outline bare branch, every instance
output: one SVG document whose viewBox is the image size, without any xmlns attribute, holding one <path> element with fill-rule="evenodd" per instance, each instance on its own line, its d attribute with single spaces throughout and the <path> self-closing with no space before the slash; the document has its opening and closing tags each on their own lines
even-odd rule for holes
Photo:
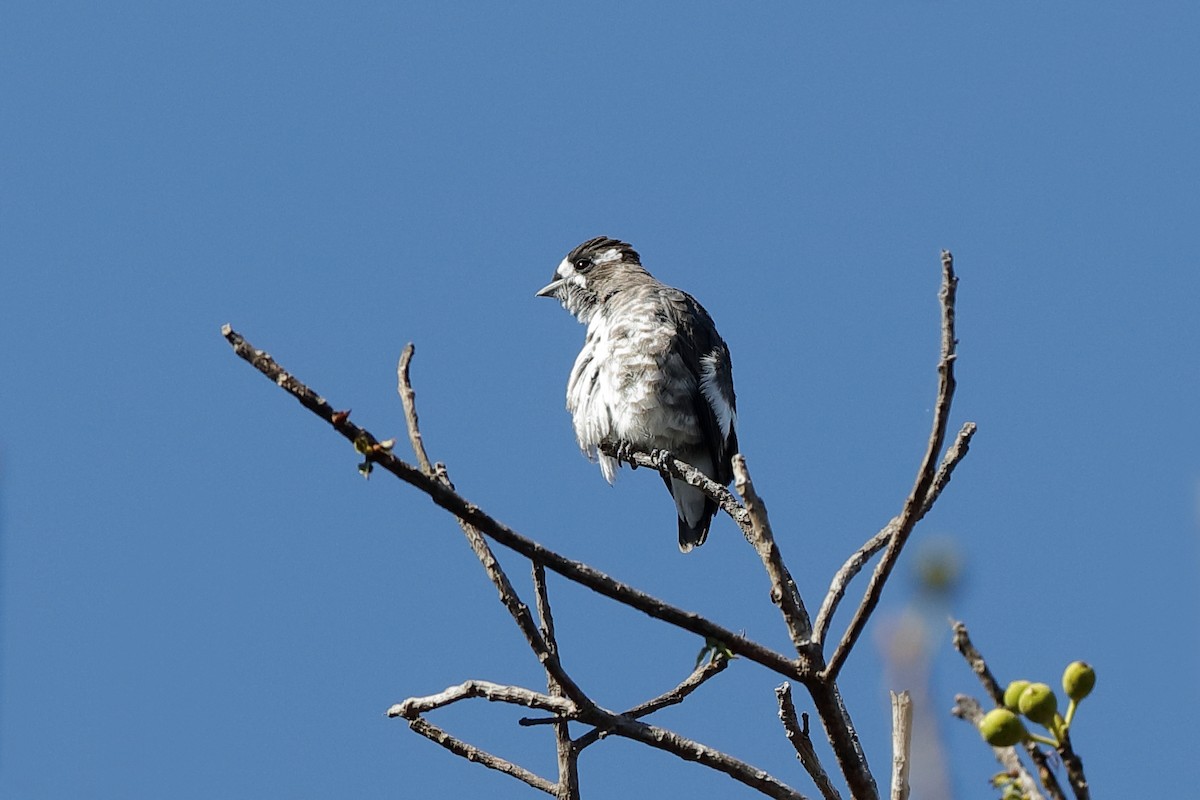
<svg viewBox="0 0 1200 800">
<path fill-rule="evenodd" d="M 780 609 L 793 644 L 799 653 L 811 652 L 811 622 L 799 592 L 774 539 L 765 504 L 755 489 L 744 458 L 741 454 L 735 454 L 731 460 L 737 492 L 744 498 L 750 521 L 746 537 L 758 554 L 771 582 L 771 600 Z"/>
<path fill-rule="evenodd" d="M 818 613 L 814 627 L 813 640 L 819 644 L 823 642 L 829 625 L 849 583 L 875 553 L 884 548 L 897 532 L 900 521 L 900 517 L 895 517 L 852 555 L 835 575 L 828 592 Z M 971 439 L 975 433 L 977 426 L 972 422 L 967 422 L 960 430 L 955 441 L 945 454 L 933 483 L 916 520 L 922 519 L 931 508 L 950 479 L 954 469 L 967 453 Z"/>
<path fill-rule="evenodd" d="M 543 694 L 521 687 L 497 684 L 479 680 L 469 680 L 433 695 L 409 698 L 390 707 L 386 712 L 389 717 L 402 717 L 411 721 L 420 715 L 465 699 L 482 698 L 491 701 L 542 709 L 567 718 L 577 713 L 575 705 L 567 699 Z"/>
<path fill-rule="evenodd" d="M 911 697 L 908 691 L 890 693 L 892 708 L 893 736 L 893 761 L 890 800 L 908 800 L 910 792 L 909 781 L 913 710 Z"/>
<path fill-rule="evenodd" d="M 642 718 L 664 708 L 682 703 L 692 693 L 708 680 L 726 669 L 730 660 L 722 655 L 717 656 L 701 664 L 683 681 L 671 690 L 634 707 L 622 715 L 634 719 Z"/>
<path fill-rule="evenodd" d="M 954 634 L 953 643 L 956 650 L 965 658 L 997 708 L 1004 705 L 1004 690 L 994 676 L 982 655 L 971 641 L 965 624 L 956 620 L 952 625 Z M 1055 775 L 1051 770 L 1045 754 L 1034 742 L 1027 741 L 1024 746 L 1037 769 L 1040 781 L 1052 800 L 1067 800 Z"/>
<path fill-rule="evenodd" d="M 1065 726 L 1060 732 L 1058 751 L 1065 767 L 1072 790 L 1077 800 L 1090 800 L 1090 787 L 1083 768 L 1082 760 L 1074 750 L 1070 740 L 1069 731 Z"/>
<path fill-rule="evenodd" d="M 944 455 L 935 478 L 920 512 L 920 520 L 932 507 L 950 480 L 953 472 L 958 463 L 964 458 L 969 450 L 970 442 L 977 430 L 977 425 L 973 422 L 966 422 L 961 428 L 954 442 Z"/>
<path fill-rule="evenodd" d="M 737 781 L 770 797 L 782 800 L 805 800 L 804 796 L 791 787 L 779 781 L 768 773 L 731 756 L 668 730 L 612 714 L 610 721 L 613 734 L 628 738 L 671 753 L 686 761 L 693 761 L 726 774 Z M 601 715 L 589 714 L 585 721 L 592 722 L 591 717 Z"/>
<path fill-rule="evenodd" d="M 709 679 L 721 672 L 728 666 L 728 658 L 717 657 L 700 665 L 683 681 L 672 689 L 625 712 L 620 716 L 632 719 L 639 719 L 649 715 L 663 708 L 681 703 L 693 692 Z M 595 728 L 576 739 L 575 744 L 578 750 L 583 750 L 609 733 L 608 729 Z M 521 724 L 536 724 L 536 720 L 523 720 Z"/>
<path fill-rule="evenodd" d="M 876 800 L 878 796 L 878 787 L 869 766 L 866 756 L 834 678 L 824 678 L 805 684 L 842 773 L 848 785 L 851 796 L 857 800 Z"/>
<path fill-rule="evenodd" d="M 768 773 L 741 760 L 666 729 L 636 721 L 629 717 L 611 713 L 597 707 L 575 711 L 569 701 L 516 687 L 498 685 L 480 681 L 468 681 L 461 685 L 449 688 L 440 694 L 422 698 L 411 698 L 389 709 L 388 716 L 416 719 L 418 715 L 469 697 L 479 697 L 541 708 L 566 718 L 577 712 L 578 721 L 619 736 L 637 741 L 670 753 L 686 761 L 696 762 L 720 772 L 770 797 L 785 800 L 805 800 L 804 796 L 791 787 L 779 781 Z M 554 794 L 557 788 L 549 783 L 546 792 Z"/>
<path fill-rule="evenodd" d="M 840 796 L 819 760 L 809 734 L 807 713 L 804 716 L 802 725 L 798 719 L 792 697 L 790 684 L 784 681 L 775 691 L 779 706 L 779 717 L 784 727 L 786 737 L 796 750 L 798 758 L 825 800 L 841 800 Z"/>
<path fill-rule="evenodd" d="M 996 707 L 1004 706 L 1004 689 L 995 678 L 982 655 L 974 645 L 971 640 L 965 623 L 958 621 L 952 621 L 953 637 L 953 647 L 962 655 L 978 678 Z"/>
<path fill-rule="evenodd" d="M 555 649 L 551 648 L 537 629 L 528 608 L 519 598 L 484 538 L 477 528 L 460 519 L 460 525 L 472 549 L 497 589 L 501 602 L 509 612 L 552 681 L 576 704 L 582 707 L 591 706 L 592 702 L 586 694 L 564 670 Z"/>
<path fill-rule="evenodd" d="M 553 632 L 552 621 L 540 631 L 536 627 L 527 607 L 520 599 L 480 531 L 459 516 L 458 522 L 472 549 L 498 592 L 499 598 L 514 620 L 546 671 L 552 694 L 565 695 L 580 706 L 590 706 L 592 702 L 561 666 L 556 647 L 552 640 Z M 426 476 L 435 477 L 445 488 L 454 489 L 444 466 L 439 464 L 436 471 L 430 464 L 419 428 L 419 420 L 415 405 L 415 393 L 409 380 L 409 369 L 416 348 L 410 343 L 403 352 L 398 365 L 398 390 L 404 410 L 410 441 Z M 549 620 L 549 606 L 547 597 L 538 595 L 539 611 Z M 544 580 L 536 586 L 544 593 Z"/>
<path fill-rule="evenodd" d="M 848 559 L 835 575 L 815 621 L 813 638 L 818 644 L 823 643 L 834 614 L 850 582 L 862 569 L 870 559 L 874 555 L 884 548 L 893 537 L 898 529 L 899 517 L 893 517 L 888 524 L 873 536 Z"/>
<path fill-rule="evenodd" d="M 651 453 L 637 451 L 633 452 L 617 451 L 617 445 L 608 441 L 601 441 L 599 449 L 603 454 L 638 467 L 647 467 L 686 482 L 711 497 L 742 531 L 743 535 L 749 537 L 750 523 L 750 514 L 730 491 L 685 461 L 681 461 L 666 450 L 656 450 Z"/>
<path fill-rule="evenodd" d="M 702 490 L 722 508 L 740 528 L 744 536 L 755 548 L 762 560 L 772 584 L 771 599 L 780 608 L 797 651 L 807 657 L 810 653 L 811 623 L 799 593 L 774 540 L 765 505 L 755 491 L 742 455 L 738 454 L 732 458 L 737 491 L 746 499 L 746 506 L 741 505 L 729 490 L 709 478 L 699 470 L 665 451 L 645 452 L 620 452 L 610 443 L 603 443 L 599 449 L 606 454 L 640 466 L 652 468 L 667 476 L 677 477 Z"/>
<path fill-rule="evenodd" d="M 278 365 L 267 353 L 256 349 L 228 326 L 224 326 L 223 334 L 233 347 L 236 354 L 251 364 L 351 442 L 356 442 L 366 451 L 371 462 L 428 495 L 434 503 L 499 543 L 533 561 L 540 561 L 547 569 L 614 600 L 674 626 L 720 642 L 732 652 L 764 666 L 782 676 L 803 682 L 812 679 L 814 672 L 811 661 L 802 657 L 793 660 L 761 644 L 714 623 L 701 615 L 681 609 L 614 579 L 588 565 L 567 558 L 519 534 L 468 501 L 436 477 L 430 477 L 381 446 L 374 435 L 353 423 L 343 414 L 335 415 L 334 409 L 321 397 Z"/>
<path fill-rule="evenodd" d="M 433 475 L 434 472 L 425 449 L 419 427 L 418 417 L 415 405 L 415 393 L 412 387 L 409 375 L 411 361 L 415 353 L 415 347 L 413 343 L 409 343 L 403 351 L 397 365 L 397 388 L 402 404 L 412 447 L 420 468 L 426 475 Z"/>
<path fill-rule="evenodd" d="M 535 590 L 536 606 L 540 622 L 541 635 L 549 650 L 557 655 L 558 651 L 553 618 L 549 601 L 545 570 L 543 565 L 539 562 L 532 562 L 532 574 Z"/>
<path fill-rule="evenodd" d="M 520 766 L 471 745 L 455 737 L 421 717 L 417 717 L 408 721 L 411 729 L 435 742 L 455 754 L 474 762 L 511 776 L 535 788 L 552 795 L 556 794 L 556 785 Z"/>
<path fill-rule="evenodd" d="M 878 603 L 885 583 L 913 529 L 935 479 L 938 454 L 942 451 L 955 384 L 953 367 L 956 356 L 955 321 L 955 302 L 957 279 L 954 273 L 952 255 L 947 251 L 942 251 L 943 280 L 939 296 L 942 309 L 941 357 L 938 365 L 939 385 L 930 438 L 913 488 L 905 502 L 896 530 L 872 576 L 862 601 L 857 609 L 847 630 L 822 675 L 830 680 L 836 677 Z"/>
<path fill-rule="evenodd" d="M 556 752 L 559 778 L 556 789 L 559 800 L 580 800 L 580 789 L 578 771 L 578 756 L 579 750 L 571 740 L 568 720 L 555 718 L 555 730 Z M 540 623 L 541 635 L 552 655 L 559 656 L 544 567 L 535 561 L 532 566 L 532 574 L 535 590 L 536 604 Z M 552 696 L 562 696 L 563 689 L 553 675 L 547 670 L 548 693 Z"/>
<path fill-rule="evenodd" d="M 1023 795 L 1028 800 L 1046 800 L 1035 780 L 1022 763 L 1016 749 L 1012 747 L 993 747 L 993 752 L 997 760 L 1007 773 L 1018 781 Z M 955 696 L 955 705 L 951 712 L 956 717 L 970 723 L 977 729 L 984 715 L 983 709 L 974 698 L 960 694 Z"/>
<path fill-rule="evenodd" d="M 698 488 L 715 501 L 741 529 L 744 535 L 749 536 L 750 518 L 748 510 L 743 507 L 726 487 L 722 486 L 691 465 L 676 458 L 669 451 L 659 450 L 652 453 L 638 452 L 629 453 L 620 451 L 614 443 L 606 441 L 600 444 L 598 448 L 601 453 L 633 465 L 651 468 L 663 474 L 683 480 L 690 485 Z"/>
</svg>

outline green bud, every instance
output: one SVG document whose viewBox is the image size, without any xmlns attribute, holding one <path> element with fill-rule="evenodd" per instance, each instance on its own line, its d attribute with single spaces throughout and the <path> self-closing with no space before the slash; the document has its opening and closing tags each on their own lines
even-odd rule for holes
<svg viewBox="0 0 1200 800">
<path fill-rule="evenodd" d="M 1026 680 L 1016 680 L 1011 682 L 1005 690 L 1003 699 L 1005 707 L 1012 711 L 1019 712 L 1019 698 L 1022 693 L 1029 686 L 1031 682 Z"/>
<path fill-rule="evenodd" d="M 979 723 L 979 730 L 984 741 L 995 747 L 1011 747 L 1022 741 L 1026 737 L 1027 733 L 1019 718 L 1010 710 L 1003 708 L 998 708 L 988 712 Z"/>
<path fill-rule="evenodd" d="M 1057 699 L 1051 688 L 1043 683 L 1032 683 L 1024 689 L 1019 698 L 1018 703 L 1020 712 L 1032 721 L 1048 728 L 1053 725 L 1057 711 Z"/>
<path fill-rule="evenodd" d="M 1063 690 L 1070 700 L 1077 702 L 1089 695 L 1094 687 L 1096 679 L 1095 671 L 1090 665 L 1082 661 L 1075 661 L 1067 666 L 1062 677 Z"/>
</svg>

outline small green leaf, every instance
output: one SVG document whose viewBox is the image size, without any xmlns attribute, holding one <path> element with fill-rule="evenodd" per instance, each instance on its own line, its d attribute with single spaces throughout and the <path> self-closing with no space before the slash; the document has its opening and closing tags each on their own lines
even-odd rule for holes
<svg viewBox="0 0 1200 800">
<path fill-rule="evenodd" d="M 696 657 L 695 667 L 698 668 L 707 656 L 711 662 L 720 659 L 729 660 L 737 657 L 724 643 L 706 636 L 705 644 Z"/>
</svg>

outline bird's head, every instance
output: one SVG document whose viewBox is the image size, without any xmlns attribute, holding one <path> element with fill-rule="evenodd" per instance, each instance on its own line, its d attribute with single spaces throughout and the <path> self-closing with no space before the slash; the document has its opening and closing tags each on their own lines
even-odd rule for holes
<svg viewBox="0 0 1200 800">
<path fill-rule="evenodd" d="M 537 292 L 536 296 L 554 298 L 582 322 L 587 323 L 598 305 L 622 287 L 622 278 L 646 275 L 637 252 L 627 243 L 606 237 L 597 237 L 584 242 L 573 249 L 555 269 L 554 280 Z"/>
</svg>

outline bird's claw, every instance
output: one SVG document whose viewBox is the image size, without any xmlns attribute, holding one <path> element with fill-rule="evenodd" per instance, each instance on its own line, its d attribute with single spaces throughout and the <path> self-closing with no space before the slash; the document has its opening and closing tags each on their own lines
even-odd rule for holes
<svg viewBox="0 0 1200 800">
<path fill-rule="evenodd" d="M 649 457 L 655 469 L 660 469 L 674 458 L 673 453 L 665 449 L 654 448 L 648 451 L 639 451 L 636 446 L 628 442 L 618 442 L 612 444 L 614 456 L 619 463 L 626 463 L 635 471 L 639 465 L 634 457 L 640 452 Z"/>
</svg>

